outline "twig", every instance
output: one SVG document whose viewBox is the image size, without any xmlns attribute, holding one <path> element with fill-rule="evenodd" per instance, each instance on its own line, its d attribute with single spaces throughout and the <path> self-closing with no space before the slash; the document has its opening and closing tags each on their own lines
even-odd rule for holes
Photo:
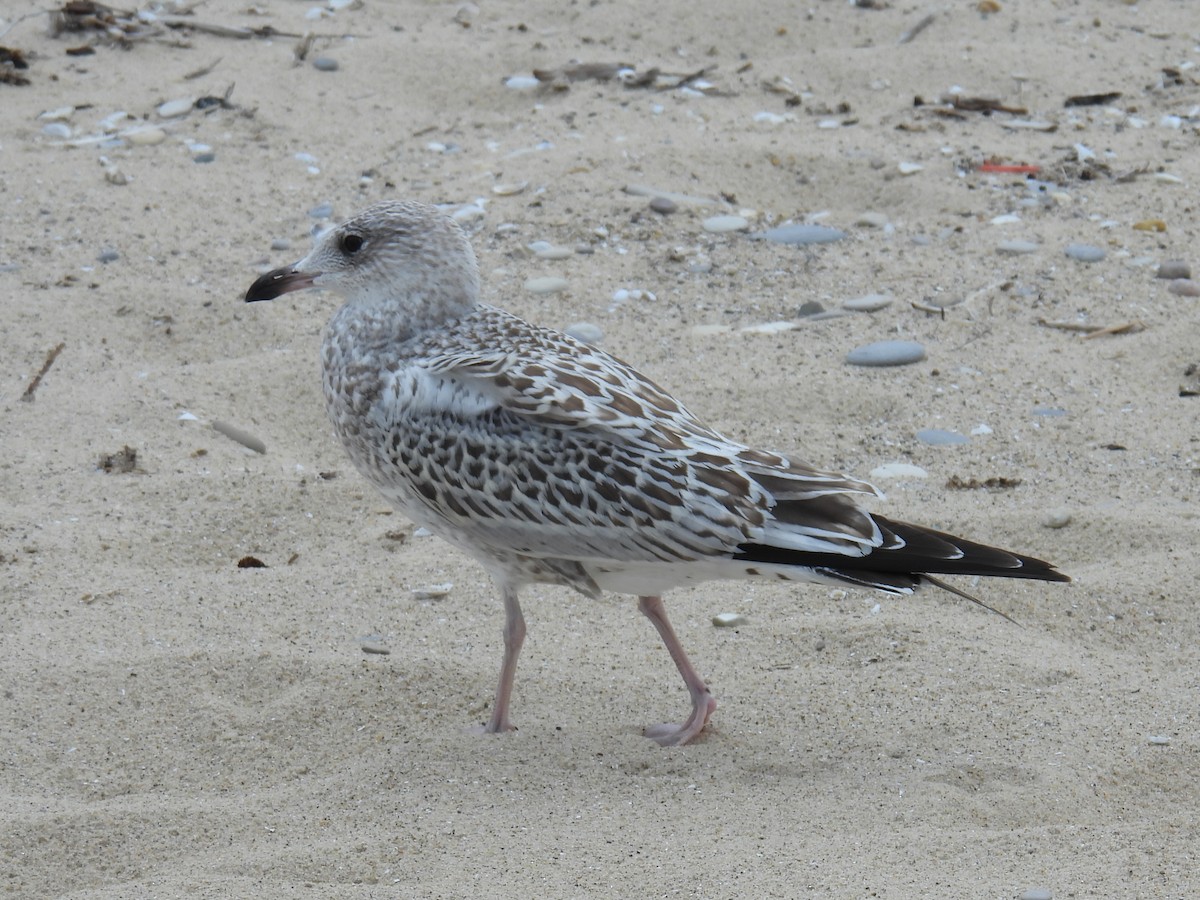
<svg viewBox="0 0 1200 900">
<path fill-rule="evenodd" d="M 929 26 L 935 20 L 935 15 L 930 13 L 920 20 L 911 28 L 902 34 L 898 41 L 898 44 L 905 44 L 911 42 L 915 37 Z"/>
<path fill-rule="evenodd" d="M 1120 324 L 1104 327 L 1096 330 L 1088 334 L 1081 335 L 1081 339 L 1086 340 L 1102 336 L 1123 334 L 1140 332 L 1146 328 L 1145 324 L 1139 320 L 1132 320 Z"/>
<path fill-rule="evenodd" d="M 61 342 L 49 352 L 40 370 L 34 377 L 26 388 L 20 399 L 26 402 L 32 402 L 34 399 L 34 394 L 44 377 L 55 361 L 57 357 L 65 347 L 65 342 Z"/>
</svg>

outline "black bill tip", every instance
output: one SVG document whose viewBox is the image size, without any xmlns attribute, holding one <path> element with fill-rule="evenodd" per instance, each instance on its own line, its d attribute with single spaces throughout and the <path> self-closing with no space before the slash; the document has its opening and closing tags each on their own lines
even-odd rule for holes
<svg viewBox="0 0 1200 900">
<path fill-rule="evenodd" d="M 283 267 L 269 272 L 258 278 L 250 287 L 245 296 L 245 302 L 254 302 L 274 299 L 286 293 L 311 287 L 316 275 L 303 272 L 291 267 Z"/>
</svg>

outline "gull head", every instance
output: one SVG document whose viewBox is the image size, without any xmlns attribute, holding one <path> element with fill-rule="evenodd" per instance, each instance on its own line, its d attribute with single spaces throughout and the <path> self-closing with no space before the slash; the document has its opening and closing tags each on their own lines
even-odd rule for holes
<svg viewBox="0 0 1200 900">
<path fill-rule="evenodd" d="M 295 263 L 269 272 L 257 279 L 244 297 L 247 302 L 273 299 L 289 292 L 314 287 L 336 291 L 352 306 L 390 308 L 420 319 L 449 319 L 469 311 L 478 302 L 479 284 L 477 264 L 470 242 L 457 223 L 430 205 L 409 201 L 395 201 L 376 204 L 318 235 L 310 253 Z"/>
</svg>

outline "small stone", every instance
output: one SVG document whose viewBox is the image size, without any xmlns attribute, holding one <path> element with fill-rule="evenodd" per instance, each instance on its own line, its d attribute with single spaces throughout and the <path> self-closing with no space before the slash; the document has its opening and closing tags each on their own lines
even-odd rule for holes
<svg viewBox="0 0 1200 900">
<path fill-rule="evenodd" d="M 311 218 L 319 220 L 323 220 L 331 218 L 334 213 L 334 206 L 330 203 L 321 203 L 309 210 L 307 214 Z"/>
<path fill-rule="evenodd" d="M 907 479 L 914 478 L 923 479 L 928 477 L 928 472 L 922 468 L 911 464 L 900 462 L 882 464 L 869 472 L 870 477 L 876 479 Z"/>
<path fill-rule="evenodd" d="M 598 326 L 588 322 L 578 322 L 569 326 L 565 329 L 565 333 L 569 336 L 581 342 L 591 345 L 598 345 L 603 339 L 603 330 Z"/>
<path fill-rule="evenodd" d="M 104 168 L 104 176 L 107 183 L 119 186 L 123 186 L 128 184 L 128 178 L 120 169 L 113 165 L 109 165 Z"/>
<path fill-rule="evenodd" d="M 1022 221 L 1019 215 L 1009 213 L 997 216 L 990 220 L 990 224 L 997 226 L 1020 223 Z"/>
<path fill-rule="evenodd" d="M 943 446 L 960 445 L 969 443 L 969 438 L 957 432 L 943 429 L 923 429 L 916 432 L 916 438 L 923 443 L 935 446 Z"/>
<path fill-rule="evenodd" d="M 1154 746 L 1165 746 L 1170 744 L 1171 738 L 1167 735 L 1147 735 L 1147 743 Z"/>
<path fill-rule="evenodd" d="M 663 215 L 668 215 L 678 211 L 678 204 L 673 200 L 668 197 L 662 196 L 655 196 L 649 202 L 649 208 L 653 211 Z"/>
<path fill-rule="evenodd" d="M 1104 249 L 1093 245 L 1077 243 L 1067 244 L 1064 252 L 1067 257 L 1081 262 L 1090 263 L 1102 261 L 1105 257 L 1106 253 Z"/>
<path fill-rule="evenodd" d="M 133 130 L 124 134 L 124 139 L 130 144 L 134 146 L 146 146 L 159 144 L 166 138 L 166 134 L 162 129 L 152 126 L 147 126 Z"/>
<path fill-rule="evenodd" d="M 1052 900 L 1052 893 L 1050 889 L 1046 887 L 1039 886 L 1028 888 L 1019 895 L 1018 900 Z"/>
<path fill-rule="evenodd" d="M 861 214 L 856 218 L 854 224 L 865 227 L 880 228 L 886 227 L 889 223 L 888 217 L 884 214 L 879 212 L 872 212 L 868 211 Z"/>
<path fill-rule="evenodd" d="M 1157 278 L 1170 280 L 1177 279 L 1190 279 L 1192 275 L 1190 264 L 1183 260 L 1174 259 L 1176 260 L 1166 260 L 1159 264 L 1155 274 Z"/>
<path fill-rule="evenodd" d="M 538 87 L 540 83 L 536 77 L 530 76 L 513 76 L 505 80 L 504 84 L 507 88 L 515 90 L 529 90 Z"/>
<path fill-rule="evenodd" d="M 840 230 L 816 225 L 792 224 L 773 228 L 751 236 L 757 239 L 764 239 L 772 242 L 795 246 L 828 243 L 839 241 L 845 237 L 845 233 Z"/>
<path fill-rule="evenodd" d="M 441 583 L 412 589 L 411 593 L 416 600 L 434 600 L 444 598 L 449 594 L 453 587 L 453 583 Z"/>
<path fill-rule="evenodd" d="M 49 122 L 41 128 L 42 133 L 49 137 L 63 139 L 70 138 L 72 133 L 70 126 L 62 122 Z"/>
<path fill-rule="evenodd" d="M 97 260 L 102 263 L 114 262 L 120 258 L 119 252 L 111 248 L 103 248 L 97 256 Z"/>
<path fill-rule="evenodd" d="M 820 302 L 813 300 L 804 302 L 798 309 L 796 314 L 800 317 L 805 317 L 817 315 L 826 311 L 824 307 Z"/>
<path fill-rule="evenodd" d="M 291 241 L 285 238 L 276 238 L 271 241 L 270 248 L 273 251 L 286 251 L 291 249 Z"/>
<path fill-rule="evenodd" d="M 570 258 L 574 253 L 571 248 L 553 245 L 546 241 L 535 241 L 529 245 L 529 249 L 537 257 L 542 259 L 555 260 Z"/>
<path fill-rule="evenodd" d="M 390 655 L 391 651 L 386 645 L 372 641 L 363 641 L 360 645 L 363 653 L 377 655 Z"/>
<path fill-rule="evenodd" d="M 740 216 L 734 215 L 720 215 L 705 218 L 702 223 L 703 230 L 712 233 L 726 233 L 746 230 L 749 226 L 748 220 Z"/>
<path fill-rule="evenodd" d="M 912 162 L 901 162 L 898 166 L 898 170 L 901 175 L 908 176 L 922 171 L 924 167 L 920 164 Z"/>
<path fill-rule="evenodd" d="M 215 152 L 209 151 L 198 153 L 193 156 L 193 162 L 200 164 L 205 164 L 215 162 Z"/>
<path fill-rule="evenodd" d="M 49 122 L 58 121 L 68 121 L 75 111 L 75 106 L 64 106 L 46 111 L 38 115 L 38 119 L 44 120 Z"/>
<path fill-rule="evenodd" d="M 1171 281 L 1168 285 L 1168 291 L 1179 296 L 1194 297 L 1200 296 L 1200 282 L 1195 281 L 1188 279 L 1180 278 Z"/>
<path fill-rule="evenodd" d="M 564 290 L 568 287 L 568 281 L 564 278 L 556 276 L 545 276 L 528 279 L 525 283 L 525 289 L 531 293 L 536 294 L 547 294 L 560 292 Z"/>
<path fill-rule="evenodd" d="M 1032 241 L 1014 240 L 1000 242 L 997 246 L 997 252 L 1004 254 L 1013 255 L 1029 254 L 1035 252 L 1039 249 L 1039 244 Z"/>
<path fill-rule="evenodd" d="M 1072 516 L 1069 510 L 1061 508 L 1049 512 L 1042 520 L 1043 527 L 1054 529 L 1060 529 L 1069 525 L 1072 520 Z"/>
<path fill-rule="evenodd" d="M 492 193 L 498 196 L 513 196 L 521 193 L 528 188 L 528 181 L 520 181 L 522 182 L 501 183 L 497 184 L 492 187 Z"/>
<path fill-rule="evenodd" d="M 726 612 L 717 614 L 712 617 L 712 624 L 717 627 L 737 627 L 746 624 L 748 620 L 745 616 L 737 613 Z"/>
<path fill-rule="evenodd" d="M 339 69 L 339 64 L 337 60 L 333 58 L 324 56 L 317 56 L 312 61 L 313 67 L 320 71 L 335 71 Z"/>
<path fill-rule="evenodd" d="M 1135 230 L 1159 233 L 1167 231 L 1167 225 L 1165 221 L 1160 219 L 1149 219 L 1140 221 L 1133 224 L 1132 228 Z"/>
<path fill-rule="evenodd" d="M 158 107 L 156 111 L 161 118 L 174 118 L 184 115 L 192 109 L 194 103 L 194 99 L 188 98 L 182 98 L 165 102 Z"/>
<path fill-rule="evenodd" d="M 850 351 L 846 357 L 846 362 L 851 365 L 877 367 L 904 365 L 918 362 L 926 358 L 925 348 L 919 342 L 896 340 L 886 340 L 859 346 Z"/>
<path fill-rule="evenodd" d="M 842 308 L 853 311 L 866 312 L 875 312 L 883 309 L 892 304 L 894 298 L 886 294 L 870 294 L 864 296 L 847 300 L 842 303 Z"/>
</svg>

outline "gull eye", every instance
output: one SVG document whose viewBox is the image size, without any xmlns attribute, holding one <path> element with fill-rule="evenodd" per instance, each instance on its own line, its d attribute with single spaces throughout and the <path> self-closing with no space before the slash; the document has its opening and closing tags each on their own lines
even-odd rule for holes
<svg viewBox="0 0 1200 900">
<path fill-rule="evenodd" d="M 353 233 L 347 233 L 340 238 L 338 244 L 339 249 L 346 255 L 349 256 L 356 254 L 363 246 L 365 242 L 363 236 Z"/>
</svg>

